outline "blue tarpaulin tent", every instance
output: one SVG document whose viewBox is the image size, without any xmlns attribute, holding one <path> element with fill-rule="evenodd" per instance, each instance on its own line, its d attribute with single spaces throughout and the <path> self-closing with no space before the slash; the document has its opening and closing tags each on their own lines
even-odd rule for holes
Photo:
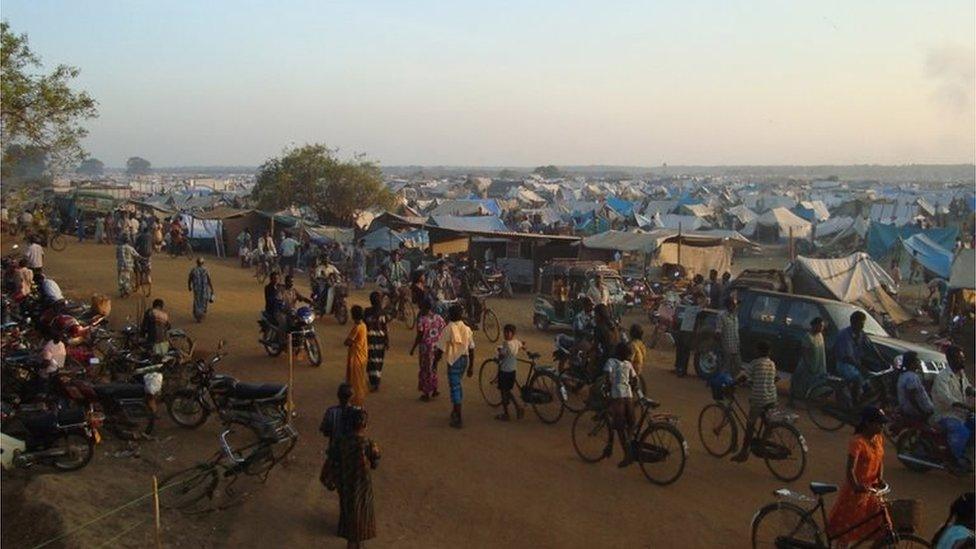
<svg viewBox="0 0 976 549">
<path fill-rule="evenodd" d="M 509 230 L 502 220 L 496 216 L 468 216 L 464 217 L 452 216 L 431 216 L 428 223 L 435 226 L 458 231 L 499 232 L 508 232 Z"/>
<path fill-rule="evenodd" d="M 634 209 L 634 203 L 614 196 L 608 196 L 606 199 L 606 204 L 616 212 L 623 216 L 630 216 Z"/>
<path fill-rule="evenodd" d="M 909 256 L 914 257 L 924 268 L 940 277 L 948 279 L 950 275 L 953 256 L 951 251 L 939 245 L 923 234 L 916 234 L 903 241 L 903 245 Z"/>
<path fill-rule="evenodd" d="M 949 250 L 953 249 L 955 241 L 959 231 L 957 227 L 922 229 L 914 225 L 909 225 L 898 227 L 872 222 L 866 236 L 866 248 L 870 256 L 876 260 L 883 259 L 896 249 L 900 241 L 905 240 L 917 234 L 923 234 L 931 241 L 938 246 Z"/>
</svg>

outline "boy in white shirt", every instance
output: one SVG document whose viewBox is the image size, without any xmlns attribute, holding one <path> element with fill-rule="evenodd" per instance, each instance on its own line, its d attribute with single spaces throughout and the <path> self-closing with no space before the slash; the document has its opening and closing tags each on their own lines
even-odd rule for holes
<svg viewBox="0 0 976 549">
<path fill-rule="evenodd" d="M 608 359 L 604 367 L 610 390 L 609 410 L 611 417 L 613 429 L 620 440 L 621 447 L 624 453 L 624 458 L 617 466 L 622 468 L 632 464 L 634 460 L 630 446 L 631 435 L 636 421 L 634 409 L 634 391 L 631 387 L 638 387 L 637 391 L 639 394 L 639 382 L 636 371 L 630 361 L 632 354 L 632 349 L 628 343 L 622 342 L 617 345 L 614 358 Z M 608 456 L 612 450 L 612 437 L 609 444 L 605 451 Z"/>
<path fill-rule="evenodd" d="M 524 416 L 524 407 L 520 406 L 512 392 L 515 385 L 517 373 L 517 355 L 524 345 L 521 341 L 515 339 L 516 327 L 511 324 L 506 324 L 503 329 L 504 341 L 499 348 L 497 384 L 500 391 L 502 399 L 503 413 L 496 416 L 497 420 L 506 421 L 510 420 L 508 407 L 510 403 L 514 406 L 517 418 L 521 420 Z"/>
</svg>

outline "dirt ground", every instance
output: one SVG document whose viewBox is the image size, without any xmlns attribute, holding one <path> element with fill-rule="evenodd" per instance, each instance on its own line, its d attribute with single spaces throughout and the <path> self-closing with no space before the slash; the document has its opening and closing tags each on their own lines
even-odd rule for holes
<svg viewBox="0 0 976 549">
<path fill-rule="evenodd" d="M 396 323 L 381 392 L 369 395 L 370 433 L 384 454 L 374 477 L 378 536 L 372 546 L 713 547 L 747 546 L 752 515 L 782 484 L 755 458 L 742 466 L 706 455 L 697 436 L 697 414 L 710 400 L 706 387 L 698 378 L 678 379 L 668 372 L 674 356 L 670 349 L 652 351 L 646 374 L 650 395 L 664 403 L 662 409 L 678 414 L 691 450 L 683 478 L 664 489 L 647 483 L 636 466 L 621 471 L 615 466 L 618 455 L 595 466 L 580 462 L 571 445 L 569 415 L 552 427 L 541 423 L 530 411 L 522 422 L 503 423 L 493 420 L 495 411 L 483 403 L 474 378 L 465 381 L 465 429 L 449 429 L 446 378 L 441 377 L 442 397 L 428 404 L 418 400 L 416 359 L 407 355 L 413 335 Z M 338 514 L 337 499 L 317 482 L 324 442 L 317 430 L 322 411 L 334 402 L 335 388 L 344 376 L 345 350 L 341 343 L 348 330 L 329 318 L 317 321 L 325 358 L 319 369 L 297 363 L 294 386 L 300 442 L 290 458 L 239 507 L 194 518 L 164 512 L 162 544 L 166 546 L 196 547 L 285 546 L 345 546 L 334 534 Z M 158 441 L 142 443 L 138 457 L 120 456 L 121 442 L 107 439 L 97 450 L 95 461 L 83 471 L 63 475 L 43 472 L 5 474 L 3 483 L 4 545 L 33 547 L 55 532 L 70 530 L 150 490 L 152 474 L 165 474 L 209 457 L 217 448 L 218 424 L 212 419 L 197 431 L 182 430 L 165 417 L 157 426 Z M 219 339 L 227 340 L 230 353 L 220 369 L 249 382 L 287 380 L 287 358 L 268 358 L 259 345 L 256 319 L 264 301 L 260 285 L 233 261 L 208 259 L 217 298 L 203 324 L 194 323 L 190 314 L 191 298 L 185 283 L 192 261 L 158 256 L 153 261 L 155 285 L 152 297 L 163 297 L 175 326 L 186 328 L 201 349 L 214 349 Z M 116 295 L 114 247 L 71 243 L 65 252 L 47 252 L 46 269 L 72 296 L 83 297 L 94 291 Z M 924 503 L 924 536 L 930 536 L 942 521 L 950 502 L 974 481 L 937 472 L 914 474 L 898 463 L 889 444 L 886 474 L 897 498 L 917 498 Z M 145 546 L 152 542 L 150 505 L 146 500 L 49 546 Z M 815 428 L 802 413 L 798 426 L 810 445 L 807 473 L 790 487 L 805 493 L 808 481 L 842 482 L 848 432 L 826 433 Z M 528 348 L 549 355 L 554 335 L 531 328 L 531 298 L 490 301 L 501 321 L 515 323 Z M 140 299 L 113 299 L 112 325 L 138 318 Z M 54 524 L 45 528 L 31 522 L 31 510 L 41 508 Z M 478 334 L 477 363 L 493 352 L 495 347 Z M 352 300 L 363 304 L 366 293 L 356 293 Z"/>
</svg>

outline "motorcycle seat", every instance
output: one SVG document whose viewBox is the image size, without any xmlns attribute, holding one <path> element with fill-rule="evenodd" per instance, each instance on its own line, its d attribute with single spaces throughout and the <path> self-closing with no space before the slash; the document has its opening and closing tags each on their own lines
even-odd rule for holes
<svg viewBox="0 0 976 549">
<path fill-rule="evenodd" d="M 141 384 L 117 383 L 94 385 L 94 390 L 99 397 L 106 397 L 114 399 L 137 398 L 145 397 L 145 387 Z"/>
<path fill-rule="evenodd" d="M 819 496 L 835 492 L 838 490 L 838 486 L 836 484 L 832 484 L 817 482 L 811 482 L 809 486 L 812 493 Z"/>
<path fill-rule="evenodd" d="M 275 384 L 264 384 L 236 383 L 231 394 L 231 398 L 247 400 L 254 400 L 278 398 L 284 398 L 287 391 L 287 385 Z"/>
</svg>

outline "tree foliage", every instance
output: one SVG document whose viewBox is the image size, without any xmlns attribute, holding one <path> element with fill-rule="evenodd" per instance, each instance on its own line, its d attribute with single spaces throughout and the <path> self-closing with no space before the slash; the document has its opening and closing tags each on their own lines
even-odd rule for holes
<svg viewBox="0 0 976 549">
<path fill-rule="evenodd" d="M 276 210 L 295 205 L 311 207 L 322 221 L 352 224 L 356 212 L 373 207 L 391 208 L 394 202 L 394 196 L 383 183 L 382 174 L 378 164 L 360 155 L 346 161 L 338 158 L 335 150 L 321 144 L 308 144 L 298 148 L 286 149 L 280 157 L 269 159 L 259 169 L 252 196 L 260 208 Z"/>
<path fill-rule="evenodd" d="M 0 174 L 5 184 L 36 186 L 49 182 L 50 178 L 47 172 L 49 158 L 45 148 L 35 145 L 12 144 L 6 147 L 3 152 L 2 161 L 0 165 Z"/>
<path fill-rule="evenodd" d="M 562 177 L 562 173 L 556 166 L 552 165 L 548 165 L 544 166 L 541 166 L 534 169 L 533 173 L 547 179 L 554 179 Z"/>
<path fill-rule="evenodd" d="M 92 176 L 98 176 L 104 174 L 104 163 L 97 159 L 93 158 L 85 158 L 76 169 L 76 172 L 80 174 Z"/>
<path fill-rule="evenodd" d="M 58 65 L 48 74 L 40 73 L 41 59 L 30 49 L 26 34 L 17 35 L 10 30 L 8 22 L 1 22 L 0 28 L 0 133 L 3 149 L 16 144 L 37 147 L 46 151 L 48 163 L 60 168 L 74 165 L 85 155 L 79 141 L 87 135 L 87 130 L 81 125 L 83 121 L 97 116 L 96 101 L 85 92 L 73 90 L 70 83 L 80 73 L 79 69 L 66 65 Z"/>
<path fill-rule="evenodd" d="M 128 158 L 126 165 L 126 173 L 132 175 L 143 175 L 151 173 L 151 164 L 147 159 L 136 156 Z"/>
</svg>

